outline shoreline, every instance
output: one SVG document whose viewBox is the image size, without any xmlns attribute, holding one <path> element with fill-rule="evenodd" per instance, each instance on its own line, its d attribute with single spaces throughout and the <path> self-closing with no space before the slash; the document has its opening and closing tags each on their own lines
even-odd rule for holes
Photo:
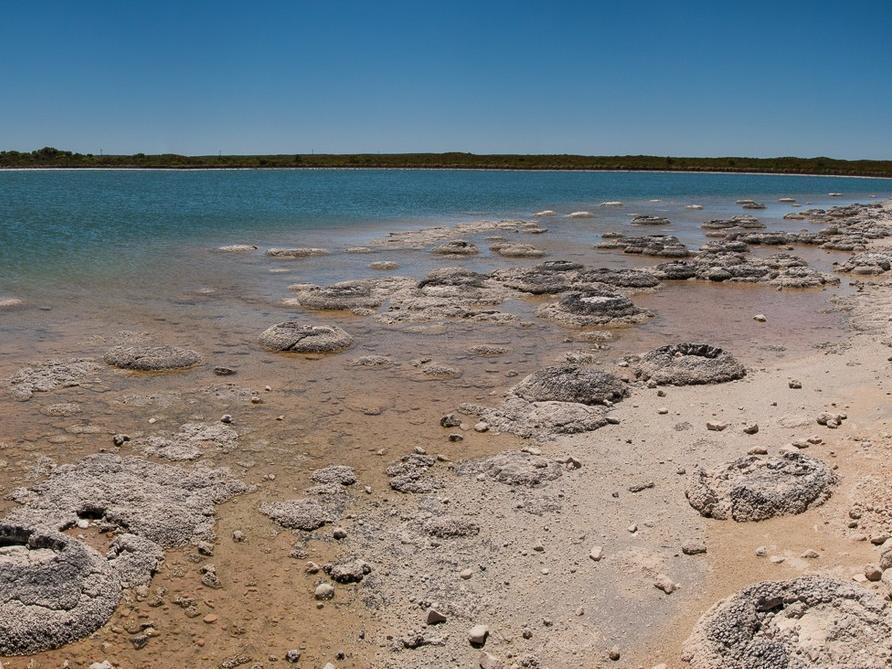
<svg viewBox="0 0 892 669">
<path fill-rule="evenodd" d="M 148 461 L 183 472 L 222 466 L 251 488 L 207 511 L 217 536 L 168 548 L 144 587 L 128 588 L 110 619 L 91 636 L 32 656 L 41 664 L 84 666 L 107 659 L 118 667 L 251 666 L 299 650 L 303 665 L 343 669 L 501 666 L 592 669 L 609 666 L 688 668 L 679 648 L 703 610 L 752 581 L 820 572 L 851 580 L 878 551 L 867 539 L 880 530 L 846 527 L 859 476 L 882 475 L 892 444 L 892 409 L 886 408 L 884 325 L 892 314 L 887 276 L 805 274 L 824 282 L 803 288 L 766 282 L 737 284 L 704 278 L 610 288 L 650 320 L 581 327 L 548 318 L 562 293 L 518 293 L 516 280 L 538 281 L 537 263 L 568 258 L 585 267 L 605 267 L 641 281 L 670 259 L 593 248 L 588 237 L 566 239 L 567 227 L 512 222 L 407 231 L 369 241 L 376 254 L 351 256 L 370 278 L 353 281 L 343 294 L 305 285 L 343 280 L 329 256 L 276 259 L 257 249 L 221 257 L 240 269 L 242 280 L 160 296 L 154 301 L 106 310 L 101 294 L 90 304 L 54 305 L 53 311 L 17 310 L 0 353 L 0 377 L 12 378 L 30 360 L 94 359 L 93 378 L 35 393 L 26 401 L 0 400 L 0 492 L 39 484 L 54 471 L 48 460 L 75 466 L 95 454 Z M 841 481 L 827 501 L 802 513 L 749 523 L 703 518 L 684 497 L 695 468 L 715 466 L 760 447 L 775 457 L 813 434 L 821 440 L 792 450 L 839 466 Z M 528 374 L 562 363 L 615 375 L 630 393 L 607 406 L 575 405 L 611 421 L 573 434 L 513 435 L 501 415 L 478 416 L 463 405 L 499 408 Z M 714 385 L 648 385 L 633 372 L 639 354 L 668 343 L 705 340 L 731 353 L 747 368 L 745 377 Z M 341 352 L 276 352 L 257 344 L 261 330 L 288 318 L 345 330 L 351 347 Z M 105 360 L 110 348 L 150 344 L 194 347 L 201 360 L 181 369 L 148 372 L 116 368 Z M 787 246 L 809 260 L 786 278 L 844 261 L 854 253 L 788 244 L 766 248 L 755 243 L 745 253 L 752 270 Z M 547 252 L 542 258 L 462 255 L 434 252 L 458 239 L 496 249 L 500 238 Z M 66 533 L 105 555 L 119 527 L 88 514 Z M 306 530 L 305 515 L 277 520 L 262 509 L 291 500 L 311 500 L 326 512 L 320 525 Z M 252 274 L 282 278 L 255 295 L 243 281 Z M 823 410 L 849 414 L 835 430 L 814 422 Z M 469 629 L 483 623 L 490 629 L 482 649 L 467 643 Z M 892 221 L 888 201 L 881 216 L 858 207 L 856 221 Z M 400 262 L 391 275 L 367 267 L 380 258 Z M 22 502 L 1 496 L 0 517 L 17 510 Z M 30 656 L 2 658 L 8 669 L 24 669 Z M 621 229 L 632 236 L 667 230 L 642 229 L 626 221 Z M 325 299 L 345 300 L 350 310 L 325 307 Z M 356 482 L 339 484 L 343 469 L 352 469 Z M 471 284 L 449 284 L 479 269 Z M 195 423 L 206 427 L 200 440 L 190 438 Z M 866 583 L 865 591 L 883 592 L 884 582 Z M 426 293 L 417 284 L 426 276 L 436 279 Z M 813 231 L 841 224 L 811 221 Z"/>
<path fill-rule="evenodd" d="M 161 172 L 234 171 L 427 171 L 441 171 L 445 172 L 464 171 L 470 172 L 543 173 L 609 173 L 696 174 L 812 177 L 834 179 L 892 180 L 892 176 L 828 173 L 790 172 L 774 170 L 770 171 L 734 170 L 658 169 L 608 169 L 586 168 L 523 168 L 501 167 L 458 167 L 440 166 L 436 167 L 386 166 L 267 166 L 227 166 L 215 167 L 211 166 L 151 167 L 126 166 L 78 167 L 35 166 L 33 167 L 0 167 L 0 172 L 83 171 Z"/>
</svg>

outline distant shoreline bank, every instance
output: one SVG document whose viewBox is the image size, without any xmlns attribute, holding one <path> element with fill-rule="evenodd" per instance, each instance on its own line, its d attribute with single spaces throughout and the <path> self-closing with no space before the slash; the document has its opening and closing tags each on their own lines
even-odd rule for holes
<svg viewBox="0 0 892 669">
<path fill-rule="evenodd" d="M 887 181 L 892 179 L 892 175 L 886 176 L 855 174 L 745 170 L 668 169 L 548 168 L 455 167 L 386 167 L 364 166 L 359 167 L 337 166 L 303 166 L 283 167 L 231 166 L 185 166 L 153 167 L 131 166 L 86 166 L 82 167 L 64 166 L 0 167 L 0 172 L 77 172 L 102 171 L 133 172 L 190 172 L 211 171 L 215 172 L 232 171 L 374 171 L 378 170 L 393 171 L 435 171 L 518 172 L 541 173 L 545 172 L 564 173 L 625 173 L 738 175 L 745 176 L 785 176 L 839 178 Z"/>
<path fill-rule="evenodd" d="M 48 147 L 30 152 L 0 151 L 0 169 L 113 169 L 128 170 L 151 169 L 174 170 L 261 169 L 359 169 L 511 171 L 654 172 L 769 174 L 840 177 L 892 178 L 892 160 L 840 160 L 822 157 L 810 158 L 783 157 L 773 158 L 722 157 L 716 158 L 641 156 L 590 156 L 563 154 L 494 154 L 490 155 L 459 153 L 379 154 L 294 154 L 187 156 L 172 154 L 95 155 L 74 153 Z"/>
</svg>

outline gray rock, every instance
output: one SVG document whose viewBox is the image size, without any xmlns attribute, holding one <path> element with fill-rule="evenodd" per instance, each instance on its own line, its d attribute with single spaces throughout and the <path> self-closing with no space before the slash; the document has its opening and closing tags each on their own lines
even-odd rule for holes
<svg viewBox="0 0 892 669">
<path fill-rule="evenodd" d="M 633 366 L 637 376 L 645 381 L 652 380 L 659 385 L 688 385 L 722 383 L 742 378 L 746 373 L 745 368 L 729 353 L 717 347 L 702 343 L 681 343 L 661 347 L 642 355 Z"/>
<path fill-rule="evenodd" d="M 546 367 L 531 374 L 525 378 L 511 390 L 513 394 L 530 402 L 554 401 L 559 402 L 570 402 L 588 405 L 610 404 L 620 401 L 629 395 L 629 390 L 627 384 L 614 375 L 592 368 L 570 365 Z"/>
<path fill-rule="evenodd" d="M 11 509 L 7 516 L 9 522 L 54 529 L 63 529 L 76 525 L 79 519 L 95 519 L 109 528 L 117 529 L 146 538 L 166 548 L 181 546 L 194 541 L 213 541 L 214 506 L 251 489 L 246 484 L 230 477 L 228 469 L 197 466 L 189 468 L 154 463 L 135 457 L 123 458 L 108 454 L 96 454 L 75 463 L 56 466 L 46 480 L 31 487 L 14 490 L 9 497 L 23 506 Z"/>
<path fill-rule="evenodd" d="M 312 325 L 295 321 L 285 321 L 270 327 L 261 334 L 259 340 L 262 346 L 268 350 L 285 352 L 318 353 L 338 352 L 349 348 L 353 342 L 352 337 L 338 326 Z"/>
<path fill-rule="evenodd" d="M 693 669 L 805 669 L 881 669 L 887 667 L 892 653 L 892 611 L 878 595 L 857 585 L 822 576 L 803 576 L 789 581 L 756 583 L 717 603 L 701 617 L 684 645 L 683 657 Z"/>
<path fill-rule="evenodd" d="M 428 474 L 428 470 L 435 464 L 436 459 L 431 456 L 414 453 L 403 457 L 397 462 L 388 467 L 386 473 L 390 480 L 390 487 L 394 490 L 404 493 L 427 493 L 442 486 L 439 482 Z"/>
<path fill-rule="evenodd" d="M 556 461 L 522 451 L 507 451 L 491 457 L 468 461 L 460 464 L 455 470 L 458 475 L 484 476 L 510 486 L 536 487 L 561 477 L 564 471 L 564 466 Z"/>
<path fill-rule="evenodd" d="M 87 636 L 99 628 L 110 618 L 121 596 L 121 585 L 115 570 L 101 556 L 81 542 L 61 533 L 8 523 L 0 523 L 0 638 L 0 655 L 28 655 L 57 648 Z"/>
<path fill-rule="evenodd" d="M 719 519 L 731 518 L 738 522 L 757 521 L 777 516 L 799 514 L 826 501 L 838 479 L 835 473 L 824 463 L 797 452 L 788 452 L 780 456 L 768 457 L 748 455 L 709 471 L 698 467 L 686 492 L 689 503 L 704 516 Z"/>
<path fill-rule="evenodd" d="M 11 394 L 16 400 L 27 401 L 36 393 L 53 391 L 58 389 L 98 383 L 97 372 L 103 368 L 91 359 L 76 359 L 65 360 L 55 359 L 39 362 L 35 362 L 17 371 L 8 381 Z"/>
<path fill-rule="evenodd" d="M 104 361 L 108 364 L 118 368 L 142 371 L 160 371 L 189 368 L 201 362 L 201 356 L 195 351 L 181 347 L 162 345 L 135 345 L 116 346 L 108 350 L 104 356 Z"/>
</svg>

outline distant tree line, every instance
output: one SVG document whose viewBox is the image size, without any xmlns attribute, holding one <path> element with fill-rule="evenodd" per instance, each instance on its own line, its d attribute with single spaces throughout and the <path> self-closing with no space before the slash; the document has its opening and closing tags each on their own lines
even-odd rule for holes
<svg viewBox="0 0 892 669">
<path fill-rule="evenodd" d="M 498 154 L 482 155 L 460 152 L 438 153 L 366 154 L 297 154 L 188 156 L 175 154 L 98 155 L 77 153 L 48 146 L 30 152 L 0 151 L 0 168 L 48 168 L 55 167 L 78 168 L 100 167 L 111 168 L 308 168 L 413 168 L 530 170 L 535 169 L 574 170 L 646 170 L 793 173 L 826 175 L 892 177 L 892 160 L 841 160 L 824 157 L 807 158 L 789 157 L 766 158 L 726 157 L 703 158 L 636 155 L 616 156 L 590 156 L 567 154 Z"/>
</svg>

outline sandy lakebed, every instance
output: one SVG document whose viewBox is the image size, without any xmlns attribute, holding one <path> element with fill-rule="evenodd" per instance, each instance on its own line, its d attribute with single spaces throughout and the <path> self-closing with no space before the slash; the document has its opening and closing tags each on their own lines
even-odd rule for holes
<svg viewBox="0 0 892 669">
<path fill-rule="evenodd" d="M 877 200 L 829 208 L 796 208 L 766 227 L 756 202 L 744 200 L 716 213 L 687 205 L 634 216 L 618 202 L 603 203 L 622 224 L 588 229 L 597 212 L 542 211 L 519 220 L 477 220 L 366 236 L 354 246 L 317 236 L 300 245 L 225 240 L 196 252 L 194 285 L 167 295 L 51 302 L 15 292 L 0 295 L 0 377 L 6 379 L 0 409 L 0 661 L 5 669 L 178 667 L 501 668 L 878 669 L 892 664 L 892 423 L 889 376 L 892 310 L 892 203 Z M 204 256 L 233 274 L 212 284 L 201 266 Z M 693 233 L 674 230 L 677 216 L 697 222 Z"/>
</svg>

